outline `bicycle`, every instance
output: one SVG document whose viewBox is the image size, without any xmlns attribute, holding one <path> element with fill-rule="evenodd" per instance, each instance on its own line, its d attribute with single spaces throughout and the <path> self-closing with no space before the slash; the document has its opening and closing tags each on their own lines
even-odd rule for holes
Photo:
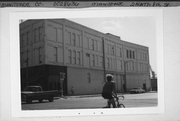
<svg viewBox="0 0 180 121">
<path fill-rule="evenodd" d="M 122 95 L 120 96 L 113 96 L 113 97 L 115 101 L 115 108 L 125 108 L 125 106 L 122 102 L 118 101 L 121 100 L 119 99 L 124 100 L 125 97 Z M 106 108 L 112 108 L 108 106 L 105 106 L 107 107 L 103 107 Z"/>
<path fill-rule="evenodd" d="M 124 96 L 120 96 L 116 96 L 115 98 L 114 96 L 116 103 L 115 101 L 116 105 L 116 108 L 125 108 L 125 105 L 121 102 L 119 102 L 119 98 L 121 97 L 122 100 L 124 100 Z"/>
</svg>

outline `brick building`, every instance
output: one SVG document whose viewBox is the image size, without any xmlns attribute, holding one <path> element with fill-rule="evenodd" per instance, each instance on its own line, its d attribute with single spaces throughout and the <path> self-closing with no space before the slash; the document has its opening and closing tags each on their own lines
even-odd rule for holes
<svg viewBox="0 0 180 121">
<path fill-rule="evenodd" d="M 107 33 L 105 34 L 74 22 L 70 21 L 66 19 L 43 19 L 39 20 L 28 20 L 20 24 L 20 40 L 21 74 L 21 85 L 22 89 L 27 85 L 41 85 L 45 90 L 60 89 L 61 85 L 63 85 L 64 94 L 68 95 L 77 94 L 90 94 L 101 93 L 104 82 L 104 78 L 106 73 L 112 73 L 116 82 L 117 86 L 117 91 L 122 92 L 127 91 L 135 87 L 141 87 L 150 90 L 151 88 L 151 83 L 149 73 L 149 56 L 148 47 L 143 46 L 121 40 L 121 38 L 117 36 Z M 63 82 L 60 81 L 60 73 L 65 73 L 65 77 Z"/>
</svg>

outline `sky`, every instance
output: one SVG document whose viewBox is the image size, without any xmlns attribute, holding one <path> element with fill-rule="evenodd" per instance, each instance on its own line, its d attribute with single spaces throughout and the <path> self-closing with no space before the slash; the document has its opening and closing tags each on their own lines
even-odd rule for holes
<svg viewBox="0 0 180 121">
<path fill-rule="evenodd" d="M 72 18 L 68 19 L 78 23 L 86 26 L 101 32 L 104 33 L 110 33 L 121 37 L 121 41 L 122 40 L 130 42 L 137 44 L 143 45 L 149 47 L 149 52 L 150 64 L 152 68 L 155 72 L 157 72 L 156 53 L 156 30 L 156 22 L 153 18 L 149 17 L 114 17 L 112 18 L 109 17 L 105 18 Z"/>
</svg>

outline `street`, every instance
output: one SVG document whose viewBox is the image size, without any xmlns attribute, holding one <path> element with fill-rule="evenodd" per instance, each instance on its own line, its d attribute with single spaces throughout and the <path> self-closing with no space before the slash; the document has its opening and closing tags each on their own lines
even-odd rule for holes
<svg viewBox="0 0 180 121">
<path fill-rule="evenodd" d="M 55 102 L 49 102 L 46 100 L 45 100 L 41 103 L 40 103 L 37 101 L 33 101 L 33 103 L 31 104 L 22 103 L 22 110 L 44 110 L 63 109 L 87 109 L 98 108 L 102 108 L 106 106 L 107 102 L 106 100 L 101 97 L 101 95 L 83 95 L 81 96 L 68 96 L 61 98 L 57 98 L 53 101 Z M 157 106 L 157 93 L 143 93 L 141 94 L 124 94 L 125 99 L 123 101 L 119 100 L 125 105 L 126 108 L 143 107 L 152 107 Z"/>
</svg>

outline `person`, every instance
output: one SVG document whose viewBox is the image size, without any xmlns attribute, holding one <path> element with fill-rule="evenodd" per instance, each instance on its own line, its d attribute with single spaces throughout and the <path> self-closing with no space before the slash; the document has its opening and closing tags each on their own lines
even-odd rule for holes
<svg viewBox="0 0 180 121">
<path fill-rule="evenodd" d="M 102 96 L 104 99 L 107 99 L 107 108 L 110 108 L 111 106 L 112 103 L 113 108 L 116 108 L 116 106 L 115 102 L 114 97 L 117 97 L 115 86 L 115 82 L 113 80 L 113 75 L 111 74 L 106 74 L 106 80 L 107 80 L 103 87 Z"/>
</svg>

